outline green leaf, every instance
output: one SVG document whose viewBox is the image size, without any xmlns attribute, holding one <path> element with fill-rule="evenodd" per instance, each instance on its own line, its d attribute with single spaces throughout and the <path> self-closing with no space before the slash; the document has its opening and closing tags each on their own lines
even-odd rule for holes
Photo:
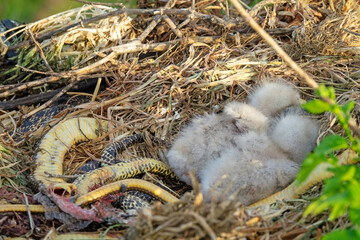
<svg viewBox="0 0 360 240">
<path fill-rule="evenodd" d="M 331 221 L 335 220 L 335 219 L 344 215 L 346 211 L 348 206 L 347 201 L 346 203 L 342 202 L 341 204 L 340 200 L 344 200 L 348 198 L 347 197 L 346 194 L 343 194 L 343 196 L 339 196 L 338 198 L 339 200 L 337 203 L 337 199 L 334 199 L 333 202 L 333 207 L 330 214 L 328 219 Z"/>
<path fill-rule="evenodd" d="M 333 172 L 334 176 L 326 180 L 323 189 L 322 195 L 308 206 L 304 212 L 304 215 L 313 214 L 317 214 L 330 209 L 329 220 L 331 221 L 347 213 L 350 221 L 352 225 L 350 229 L 342 230 L 336 230 L 331 233 L 324 236 L 323 239 L 329 240 L 342 239 L 340 240 L 360 239 L 360 174 L 360 168 L 356 165 L 350 165 L 340 166 L 337 164 L 338 160 L 335 155 L 335 151 L 350 148 L 360 154 L 360 140 L 352 136 L 351 132 L 348 125 L 348 121 L 351 116 L 351 112 L 356 104 L 352 100 L 341 107 L 336 101 L 335 88 L 322 85 L 317 89 L 317 94 L 322 98 L 319 100 L 313 100 L 303 105 L 303 108 L 312 113 L 317 114 L 323 113 L 329 111 L 337 116 L 338 121 L 345 131 L 347 138 L 342 137 L 338 135 L 331 135 L 324 138 L 319 145 L 304 161 L 300 171 L 297 177 L 298 182 L 304 181 L 319 163 L 326 162 L 329 164 L 327 171 Z"/>
<path fill-rule="evenodd" d="M 356 224 L 359 225 L 360 225 L 360 209 L 358 208 L 354 209 L 349 209 L 349 218 L 351 222 Z"/>
<path fill-rule="evenodd" d="M 304 212 L 305 217 L 306 216 L 310 214 L 318 214 L 330 208 L 331 208 L 331 212 L 329 218 L 330 221 L 332 221 L 338 217 L 342 216 L 347 210 L 350 204 L 350 201 L 351 197 L 349 193 L 346 192 L 342 192 L 338 194 L 337 193 L 333 194 L 325 194 L 320 197 L 320 198 L 313 202 L 308 206 Z"/>
<path fill-rule="evenodd" d="M 360 154 L 360 139 L 357 138 L 356 140 L 355 138 L 352 144 L 351 149 L 357 152 L 359 156 Z"/>
<path fill-rule="evenodd" d="M 359 217 L 354 210 L 360 209 L 360 204 L 358 200 L 360 197 L 360 183 L 357 181 L 360 177 L 360 170 L 357 166 L 353 165 L 346 165 L 344 166 L 333 167 L 331 170 L 335 175 L 334 177 L 326 180 L 323 188 L 323 192 L 321 197 L 310 204 L 304 213 L 305 215 L 312 214 L 317 214 L 322 212 L 328 209 L 331 209 L 329 220 L 332 221 L 337 218 L 343 215 L 348 211 L 354 215 L 350 215 L 357 221 Z"/>
<path fill-rule="evenodd" d="M 336 97 L 334 88 L 332 87 L 327 87 L 323 84 L 322 83 L 316 91 L 317 94 L 321 97 L 325 98 L 329 98 L 334 101 L 336 101 Z"/>
<path fill-rule="evenodd" d="M 342 106 L 339 106 L 341 113 L 342 117 L 340 117 L 338 116 L 339 123 L 340 122 L 345 130 L 348 130 L 348 122 L 351 116 L 351 110 L 354 108 L 355 104 L 353 101 L 351 101 Z M 349 139 L 353 139 L 350 132 L 347 132 Z"/>
<path fill-rule="evenodd" d="M 326 158 L 322 159 L 322 157 L 314 154 L 315 153 L 310 153 L 304 161 L 298 174 L 296 178 L 296 179 L 299 185 L 300 184 L 304 181 L 305 181 L 308 176 L 313 170 L 317 165 L 324 161 L 326 161 Z"/>
<path fill-rule="evenodd" d="M 303 182 L 316 167 L 318 165 L 323 162 L 327 162 L 335 164 L 338 161 L 335 157 L 328 159 L 328 155 L 336 150 L 344 149 L 349 147 L 347 140 L 339 135 L 329 135 L 322 140 L 319 145 L 315 148 L 314 153 L 309 154 L 304 161 L 302 165 L 299 173 L 296 178 L 299 184 Z"/>
<path fill-rule="evenodd" d="M 351 101 L 347 103 L 341 107 L 344 112 L 346 115 L 350 114 L 351 110 L 355 107 L 355 102 L 353 101 Z"/>
<path fill-rule="evenodd" d="M 345 230 L 334 230 L 336 231 L 332 231 L 332 232 L 327 234 L 322 237 L 322 240 L 337 240 L 341 239 L 344 240 L 349 239 L 348 236 L 347 231 Z"/>
<path fill-rule="evenodd" d="M 345 149 L 349 147 L 347 140 L 339 135 L 330 135 L 326 137 L 325 137 L 316 148 L 314 152 L 315 154 L 320 156 L 324 156 L 327 154 L 331 153 L 336 150 Z"/>
<path fill-rule="evenodd" d="M 331 110 L 331 105 L 328 103 L 322 100 L 317 99 L 308 102 L 302 105 L 303 108 L 309 112 L 315 114 L 320 114 Z"/>
<path fill-rule="evenodd" d="M 322 239 L 323 240 L 340 240 L 338 239 L 345 240 L 350 240 L 359 239 L 360 233 L 359 235 L 359 230 L 351 229 L 348 229 L 344 230 L 336 230 L 323 236 Z"/>
<path fill-rule="evenodd" d="M 253 7 L 258 3 L 262 1 L 263 0 L 253 0 L 253 2 L 252 0 L 248 6 L 252 8 Z"/>
<path fill-rule="evenodd" d="M 345 169 L 347 170 L 342 174 L 341 175 L 340 181 L 349 181 L 353 179 L 354 179 L 356 172 L 356 166 L 352 165 L 348 165 L 350 166 L 343 166 L 344 170 Z"/>
</svg>

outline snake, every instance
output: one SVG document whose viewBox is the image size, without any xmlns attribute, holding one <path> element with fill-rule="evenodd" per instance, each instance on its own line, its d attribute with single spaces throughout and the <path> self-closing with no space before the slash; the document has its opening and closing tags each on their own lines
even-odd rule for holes
<svg viewBox="0 0 360 240">
<path fill-rule="evenodd" d="M 75 203 L 79 205 L 84 205 L 102 198 L 107 195 L 120 191 L 125 188 L 127 190 L 135 190 L 146 191 L 159 200 L 164 202 L 168 202 L 172 203 L 178 200 L 177 198 L 162 188 L 150 182 L 139 179 L 123 179 L 125 180 L 116 181 L 98 188 L 95 190 L 84 194 L 77 198 Z"/>
<path fill-rule="evenodd" d="M 119 196 L 113 201 L 111 203 L 113 207 L 126 210 L 139 209 L 145 208 L 150 206 L 156 199 L 152 195 L 148 194 L 144 191 L 140 192 L 136 190 L 130 190 Z"/>
<path fill-rule="evenodd" d="M 166 145 L 165 141 L 163 141 L 150 135 L 148 136 L 144 133 L 139 133 L 141 134 L 136 134 L 128 136 L 124 138 L 120 141 L 116 141 L 112 143 L 108 146 L 106 147 L 101 156 L 101 159 L 106 162 L 104 163 L 107 165 L 111 165 L 115 163 L 116 161 L 116 154 L 119 152 L 123 151 L 130 145 L 135 143 L 144 142 L 146 138 L 147 137 L 154 143 Z"/>
<path fill-rule="evenodd" d="M 333 173 L 327 170 L 332 166 L 328 163 L 320 163 L 313 171 L 305 181 L 299 184 L 296 180 L 284 189 L 272 195 L 249 206 L 250 207 L 257 207 L 263 205 L 269 205 L 274 203 L 277 201 L 294 199 L 306 192 L 309 188 L 333 176 Z M 139 179 L 127 180 L 121 180 L 101 187 L 93 191 L 86 193 L 77 199 L 77 203 L 81 205 L 89 203 L 109 194 L 119 191 L 124 185 L 130 184 L 129 189 L 138 189 L 145 184 L 149 184 L 152 186 L 141 189 L 147 192 L 150 188 L 152 192 L 156 192 L 156 187 L 159 192 L 155 194 L 157 198 L 165 202 L 174 202 L 178 199 L 171 195 L 169 195 L 160 188 L 153 184 Z M 340 153 L 338 164 L 340 165 L 353 164 L 358 161 L 358 156 L 353 150 L 345 150 L 341 155 Z M 27 206 L 20 204 L 2 204 L 0 207 L 0 212 L 21 211 L 27 211 Z M 43 212 L 44 210 L 42 205 L 29 205 L 29 210 L 32 212 Z"/>
<path fill-rule="evenodd" d="M 31 212 L 38 213 L 42 213 L 46 211 L 42 205 L 36 205 L 30 204 L 32 205 L 18 204 L 0 204 L 0 212 L 25 212 L 29 210 Z"/>
<path fill-rule="evenodd" d="M 112 166 L 106 166 L 95 170 L 79 178 L 73 183 L 67 183 L 62 178 L 50 177 L 45 172 L 57 175 L 61 175 L 63 158 L 65 154 L 71 146 L 77 143 L 99 137 L 101 132 L 106 132 L 108 127 L 108 121 L 83 117 L 64 120 L 49 131 L 44 137 L 40 145 L 38 153 L 35 156 L 37 166 L 33 176 L 44 186 L 50 187 L 51 186 L 61 190 L 65 194 L 71 195 L 74 191 L 81 190 L 77 201 L 81 206 L 97 199 L 99 195 L 103 196 L 120 190 L 125 183 L 120 183 L 125 179 L 137 175 L 132 171 L 139 172 L 145 169 L 149 171 L 157 172 L 177 178 L 168 166 L 160 161 L 151 159 L 141 158 L 123 161 Z M 305 181 L 299 184 L 296 180 L 284 189 L 270 196 L 249 206 L 256 207 L 262 205 L 268 205 L 280 200 L 287 200 L 297 198 L 314 185 L 331 177 L 334 174 L 327 169 L 332 166 L 328 163 L 320 163 L 314 170 Z M 353 164 L 358 161 L 358 157 L 356 153 L 350 150 L 345 150 L 339 157 L 338 165 Z M 0 212 L 13 211 L 27 211 L 26 207 L 6 205 L 0 205 Z M 95 185 L 109 182 L 112 177 L 119 181 L 106 185 L 95 191 L 90 191 Z M 139 182 L 134 182 L 129 189 L 139 189 Z M 145 187 L 144 191 L 149 192 L 154 192 L 155 187 Z M 172 200 L 160 199 L 163 201 L 176 201 L 175 196 Z M 38 211 L 33 206 L 34 212 Z M 155 193 L 155 197 L 160 198 Z M 112 150 L 106 153 L 109 154 Z M 136 180 L 129 180 L 130 182 Z"/>
<path fill-rule="evenodd" d="M 102 239 L 100 240 L 121 239 L 123 236 L 123 234 L 118 232 L 108 232 L 101 234 L 103 233 L 85 232 L 74 232 L 68 233 L 58 234 L 54 232 L 50 235 L 50 239 L 55 240 L 70 240 L 68 239 L 77 240 L 89 240 L 93 239 L 97 240 Z"/>
<path fill-rule="evenodd" d="M 35 181 L 39 183 L 39 188 L 49 189 L 50 187 L 56 192 L 69 196 L 76 191 L 76 186 L 72 183 L 68 183 L 62 178 L 52 176 L 63 175 L 63 164 L 64 156 L 72 146 L 78 143 L 91 140 L 99 137 L 102 132 L 107 132 L 108 128 L 108 121 L 85 117 L 83 118 L 73 118 L 65 120 L 56 125 L 47 132 L 39 144 L 37 153 L 34 155 L 35 167 L 33 175 Z"/>
<path fill-rule="evenodd" d="M 136 134 L 126 138 L 122 141 L 112 143 L 105 150 L 102 155 L 102 159 L 105 163 L 105 166 L 91 171 L 79 177 L 72 183 L 68 183 L 61 178 L 52 176 L 62 175 L 63 158 L 67 151 L 75 144 L 97 138 L 103 132 L 107 132 L 107 120 L 97 120 L 93 118 L 74 118 L 65 120 L 51 129 L 42 139 L 34 158 L 36 166 L 33 176 L 43 189 L 47 189 L 51 188 L 55 193 L 70 196 L 74 193 L 80 197 L 88 192 L 96 186 L 100 186 L 109 182 L 124 179 L 138 175 L 145 172 L 154 173 L 167 176 L 177 181 L 177 178 L 168 165 L 158 160 L 147 158 L 136 158 L 123 161 L 114 165 L 117 150 L 123 150 L 130 144 L 141 141 L 145 139 L 145 134 Z M 168 198 L 162 198 L 163 194 L 159 196 L 154 192 L 159 187 L 148 184 L 141 184 L 136 180 L 130 180 L 137 183 L 130 184 L 130 189 L 135 189 L 149 193 L 158 199 L 164 202 L 168 202 Z M 137 205 L 131 203 L 134 199 L 127 198 L 128 205 Z M 83 205 L 89 202 L 82 202 Z M 106 185 L 102 190 L 106 190 Z M 125 185 L 129 185 L 128 181 Z"/>
<path fill-rule="evenodd" d="M 77 195 L 81 196 L 87 193 L 91 190 L 96 186 L 103 185 L 108 183 L 112 181 L 120 180 L 130 178 L 145 172 L 154 173 L 160 175 L 166 176 L 177 181 L 178 179 L 169 166 L 161 161 L 149 158 L 144 158 L 140 157 L 129 160 L 125 160 L 117 164 L 111 165 L 96 169 L 87 174 L 81 176 L 76 179 L 73 183 L 77 191 Z"/>
<path fill-rule="evenodd" d="M 96 169 L 80 177 L 73 183 L 68 183 L 63 178 L 53 176 L 62 175 L 63 171 L 62 167 L 65 154 L 75 144 L 97 138 L 103 133 L 108 131 L 108 121 L 93 118 L 79 117 L 65 120 L 56 125 L 47 132 L 41 141 L 34 156 L 35 166 L 33 177 L 38 184 L 41 191 L 46 194 L 49 189 L 60 195 L 70 196 L 75 194 L 83 199 L 89 199 L 85 201 L 81 201 L 81 205 L 85 205 L 93 201 L 95 195 L 100 199 L 114 191 L 114 185 L 105 186 L 94 192 L 89 192 L 90 189 L 108 182 L 135 176 L 144 172 L 157 173 L 167 175 L 171 178 L 177 180 L 177 178 L 168 165 L 158 160 L 147 158 L 139 158 L 127 160 L 114 164 L 117 151 L 121 151 L 131 144 L 145 140 L 145 134 L 137 134 L 125 138 L 121 141 L 114 142 L 107 147 L 102 154 L 102 158 L 105 162 L 104 167 Z M 163 202 L 175 201 L 175 197 L 153 184 L 139 179 L 128 179 L 115 182 L 121 186 L 125 186 L 126 190 L 134 189 L 148 193 L 153 197 Z M 30 211 L 37 212 L 42 212 L 46 210 L 40 205 L 1 205 L 0 212 L 17 211 L 25 211 L 29 208 Z M 129 195 L 122 203 L 126 202 L 127 208 L 133 208 L 141 204 L 139 196 Z M 43 125 L 43 120 L 47 115 L 43 113 L 37 116 L 24 126 L 23 129 L 33 128 L 36 118 L 40 121 L 38 124 Z M 59 110 L 55 109 L 50 112 L 55 114 Z M 154 137 L 148 136 L 153 140 L 157 141 Z"/>
<path fill-rule="evenodd" d="M 15 131 L 11 132 L 10 133 L 15 141 L 19 141 L 19 140 L 23 139 L 26 134 L 34 132 L 41 127 L 45 125 L 51 120 L 58 114 L 62 111 L 71 107 L 70 105 L 60 104 L 59 104 L 43 110 L 27 118 L 22 122 L 21 126 L 15 129 Z"/>
<path fill-rule="evenodd" d="M 79 205 L 85 205 L 107 196 L 107 195 L 121 191 L 136 190 L 149 193 L 150 196 L 154 197 L 162 202 L 168 202 L 172 203 L 178 200 L 177 198 L 162 188 L 150 182 L 140 179 L 124 179 L 103 186 L 87 193 L 77 198 L 75 203 Z M 31 205 L 19 204 L 0 204 L 0 212 L 25 212 L 28 210 L 35 213 L 42 213 L 46 211 L 43 205 L 37 205 L 29 204 Z M 149 200 L 147 196 L 140 193 L 136 192 L 131 195 L 129 195 L 129 199 L 126 200 L 126 204 L 132 206 L 126 206 L 126 209 L 136 209 L 140 205 L 144 204 L 144 201 L 136 202 L 140 200 L 137 198 L 147 198 L 145 202 Z M 125 204 L 122 200 L 119 204 Z"/>
<path fill-rule="evenodd" d="M 101 156 L 102 163 L 98 162 L 100 161 L 93 160 L 88 162 L 77 170 L 77 172 L 86 172 L 86 173 L 96 169 L 101 165 L 102 166 L 107 166 L 112 165 L 116 163 L 116 157 L 117 153 L 124 151 L 127 147 L 135 143 L 144 142 L 147 137 L 154 143 L 166 145 L 165 141 L 163 141 L 150 135 L 147 136 L 144 132 L 139 134 L 135 134 L 128 136 L 125 137 L 119 141 L 116 141 L 107 146 L 103 152 Z"/>
</svg>

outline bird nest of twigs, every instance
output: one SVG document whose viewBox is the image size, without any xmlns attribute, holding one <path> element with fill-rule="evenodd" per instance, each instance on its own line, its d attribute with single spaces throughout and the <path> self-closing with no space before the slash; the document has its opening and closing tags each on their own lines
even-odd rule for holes
<svg viewBox="0 0 360 240">
<path fill-rule="evenodd" d="M 146 1 L 138 1 L 138 9 L 128 9 L 120 5 L 86 3 L 83 7 L 69 10 L 35 22 L 19 26 L 1 34 L 0 43 L 1 51 L 0 120 L 1 142 L 0 191 L 9 196 L 0 200 L 6 202 L 23 202 L 24 196 L 18 192 L 30 192 L 25 179 L 31 166 L 34 147 L 50 126 L 65 118 L 75 116 L 93 116 L 110 120 L 112 130 L 105 138 L 80 145 L 66 156 L 64 174 L 71 174 L 89 159 L 98 158 L 102 148 L 117 137 L 142 132 L 147 132 L 170 143 L 183 126 L 196 114 L 220 111 L 224 104 L 232 100 L 244 100 L 254 84 L 269 78 L 281 78 L 294 85 L 306 100 L 314 98 L 314 92 L 282 60 L 245 21 L 231 4 L 224 0 L 204 1 L 173 0 L 169 1 Z M 249 9 L 249 13 L 298 64 L 319 83 L 324 83 L 335 87 L 339 103 L 355 100 L 354 118 L 359 122 L 360 110 L 359 80 L 360 76 L 360 9 L 358 1 L 296 1 L 264 0 Z M 330 224 L 326 219 L 326 214 L 302 218 L 302 212 L 311 199 L 319 194 L 320 186 L 316 186 L 300 199 L 276 204 L 270 208 L 247 209 L 232 198 L 219 203 L 205 203 L 196 187 L 175 204 L 155 205 L 140 212 L 137 222 L 123 233 L 130 239 L 210 238 L 229 239 L 291 239 L 305 237 L 315 237 L 347 224 L 347 218 L 343 217 Z M 52 105 L 66 103 L 75 96 L 87 96 L 88 100 L 77 104 L 71 112 L 61 112 L 47 124 L 19 139 L 13 139 L 12 131 L 21 125 L 23 120 Z M 26 215 L 17 214 L 0 217 L 0 235 L 16 236 L 23 235 L 30 231 Z M 159 147 L 141 143 L 128 149 L 123 156 L 149 156 L 155 158 L 163 158 Z M 321 137 L 330 132 L 342 133 L 333 115 L 318 116 L 322 119 Z M 43 217 L 34 215 L 35 221 L 42 230 L 33 229 L 34 236 L 45 236 L 54 224 L 47 223 Z M 10 226 L 16 222 L 20 227 L 14 232 Z"/>
</svg>

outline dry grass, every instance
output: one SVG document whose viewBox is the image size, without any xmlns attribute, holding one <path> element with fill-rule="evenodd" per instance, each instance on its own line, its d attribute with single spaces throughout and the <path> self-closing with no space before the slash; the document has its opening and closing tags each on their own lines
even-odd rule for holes
<svg viewBox="0 0 360 240">
<path fill-rule="evenodd" d="M 125 14 L 113 16 L 110 12 L 116 10 L 108 6 L 86 5 L 82 8 L 70 10 L 28 25 L 18 31 L 22 34 L 15 43 L 20 44 L 27 41 L 27 45 L 21 49 L 16 66 L 3 71 L 0 88 L 0 96 L 5 102 L 33 94 L 37 94 L 65 86 L 71 83 L 77 84 L 84 79 L 101 77 L 106 89 L 92 95 L 94 101 L 77 106 L 74 112 L 60 114 L 51 121 L 50 125 L 75 115 L 94 116 L 111 120 L 113 130 L 103 138 L 79 145 L 67 155 L 65 163 L 65 174 L 73 174 L 77 168 L 90 159 L 99 158 L 102 149 L 117 137 L 146 131 L 170 143 L 183 126 L 195 115 L 207 112 L 218 112 L 229 100 L 244 100 L 255 84 L 269 78 L 283 78 L 298 88 L 305 100 L 314 99 L 314 94 L 259 36 L 249 28 L 232 7 L 228 8 L 226 1 L 197 1 L 193 7 L 189 1 L 169 2 L 164 17 L 152 9 L 160 8 L 161 2 L 139 2 L 139 10 L 118 10 L 131 14 L 132 19 Z M 341 104 L 353 99 L 357 104 L 352 115 L 359 124 L 360 118 L 360 36 L 360 8 L 356 1 L 346 1 L 346 5 L 341 6 L 342 1 L 298 1 L 298 6 L 278 0 L 267 0 L 256 5 L 250 13 L 297 63 L 319 83 L 323 83 L 335 87 L 338 100 Z M 277 204 L 271 208 L 246 209 L 232 199 L 219 203 L 204 203 L 197 189 L 185 195 L 178 203 L 171 205 L 156 205 L 141 212 L 137 223 L 128 230 L 127 235 L 129 239 L 142 237 L 148 239 L 194 239 L 219 237 L 219 239 L 286 239 L 315 238 L 336 228 L 348 226 L 346 216 L 330 223 L 326 220 L 327 214 L 304 218 L 300 216 L 310 199 L 320 194 L 320 186 L 316 186 L 301 199 Z M 10 132 L 22 116 L 29 116 L 41 108 L 34 106 L 11 111 L 1 111 L 0 124 L 2 131 L 0 137 L 1 143 L 9 152 L 0 151 L 0 189 L 8 188 L 18 196 L 5 202 L 23 201 L 23 195 L 18 192 L 31 192 L 26 183 L 26 176 L 32 166 L 34 147 L 48 127 L 42 127 L 19 142 L 12 140 Z M 164 148 L 147 143 L 132 146 L 122 156 L 150 156 L 156 158 L 163 158 L 161 153 Z M 333 132 L 341 134 L 341 129 L 332 115 L 317 116 L 322 120 L 321 137 Z M 22 219 L 27 215 L 14 215 L 6 216 L 0 215 L 0 222 L 5 224 Z M 65 31 L 59 30 L 80 20 L 85 23 Z M 18 236 L 19 232 L 12 232 L 0 227 L 1 234 Z M 51 34 L 52 38 L 38 39 L 35 46 L 34 38 Z M 156 52 L 153 56 L 145 58 L 139 53 Z M 44 231 L 34 232 L 35 236 L 44 236 Z M 2 53 L 8 48 L 0 41 Z M 101 19 L 88 19 L 108 14 Z M 196 13 L 191 13 L 190 8 L 196 9 Z"/>
</svg>

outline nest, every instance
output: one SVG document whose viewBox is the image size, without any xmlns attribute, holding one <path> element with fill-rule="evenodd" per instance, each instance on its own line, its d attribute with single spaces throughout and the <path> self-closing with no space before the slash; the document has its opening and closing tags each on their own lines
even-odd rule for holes
<svg viewBox="0 0 360 240">
<path fill-rule="evenodd" d="M 178 0 L 166 2 L 138 1 L 138 10 L 104 5 L 86 4 L 80 8 L 69 10 L 2 34 L 6 38 L 0 38 L 1 51 L 4 56 L 17 49 L 16 59 L 4 58 L 1 63 L 0 110 L 1 145 L 5 148 L 1 152 L 0 180 L 3 191 L 11 191 L 15 197 L 4 201 L 15 203 L 24 201 L 24 196 L 16 191 L 31 193 L 26 181 L 26 176 L 31 168 L 34 147 L 48 128 L 63 119 L 75 116 L 91 116 L 110 120 L 112 129 L 106 137 L 82 144 L 71 150 L 66 157 L 64 174 L 73 174 L 75 170 L 89 160 L 100 157 L 101 149 L 115 139 L 134 133 L 147 132 L 170 143 L 183 126 L 196 114 L 220 111 L 225 104 L 232 100 L 244 100 L 255 84 L 267 79 L 281 78 L 294 85 L 306 100 L 314 98 L 314 93 L 277 55 L 226 1 L 203 1 L 195 2 Z M 340 104 L 353 100 L 357 103 L 352 116 L 360 122 L 359 79 L 360 30 L 359 7 L 357 1 L 327 1 L 293 1 L 265 0 L 251 8 L 249 13 L 317 82 L 335 87 Z M 137 222 L 126 233 L 126 238 L 166 239 L 175 238 L 198 239 L 202 238 L 239 239 L 243 238 L 256 239 L 288 239 L 319 236 L 336 228 L 348 226 L 346 216 L 330 223 L 326 220 L 327 214 L 301 218 L 301 214 L 311 199 L 319 194 L 320 186 L 315 186 L 303 199 L 275 204 L 274 208 L 246 209 L 233 199 L 218 203 L 204 203 L 198 189 L 186 194 L 178 203 L 171 205 L 156 205 L 141 212 Z M 87 100 L 77 104 L 69 111 L 63 111 L 35 132 L 26 134 L 19 142 L 13 139 L 12 132 L 25 119 L 54 104 L 66 104 L 75 96 L 88 96 Z M 163 148 L 146 143 L 133 146 L 123 153 L 123 157 L 146 156 L 161 159 Z M 322 118 L 321 137 L 333 132 L 343 134 L 333 115 L 325 114 Z M 20 236 L 28 231 L 28 225 L 23 225 L 23 231 L 12 232 L 10 228 L 0 227 L 0 233 L 10 236 Z M 36 216 L 36 222 L 41 222 L 42 230 L 35 235 L 44 236 L 53 224 L 46 225 L 43 217 Z M 17 215 L 3 220 L 19 222 L 27 215 Z"/>
</svg>

